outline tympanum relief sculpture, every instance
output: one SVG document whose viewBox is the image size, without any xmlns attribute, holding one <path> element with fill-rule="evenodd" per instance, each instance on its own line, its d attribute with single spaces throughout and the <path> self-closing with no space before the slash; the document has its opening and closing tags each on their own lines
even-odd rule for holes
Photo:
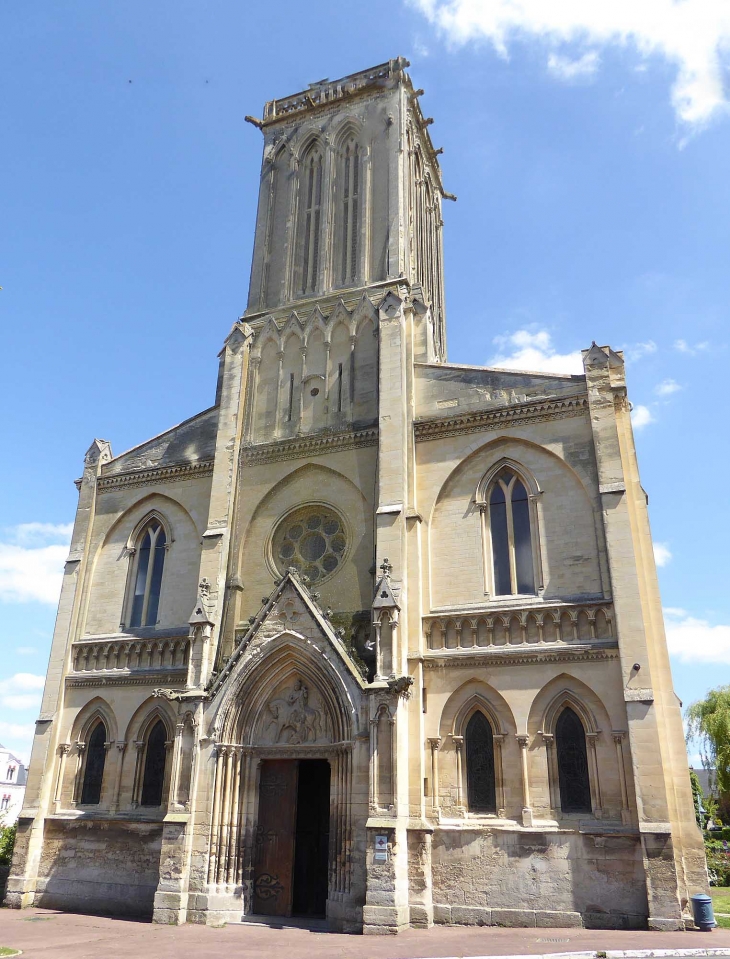
<svg viewBox="0 0 730 959">
<path fill-rule="evenodd" d="M 271 700 L 267 705 L 263 736 L 264 740 L 271 743 L 294 745 L 312 743 L 329 739 L 322 711 L 309 703 L 309 689 L 301 679 L 297 679 L 292 687 L 284 690 L 283 694 Z"/>
</svg>

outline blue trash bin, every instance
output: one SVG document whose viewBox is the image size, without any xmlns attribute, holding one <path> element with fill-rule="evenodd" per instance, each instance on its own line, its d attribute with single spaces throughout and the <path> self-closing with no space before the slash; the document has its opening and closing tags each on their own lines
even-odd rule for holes
<svg viewBox="0 0 730 959">
<path fill-rule="evenodd" d="M 694 923 L 698 927 L 700 931 L 710 932 L 717 924 L 714 918 L 712 900 L 710 896 L 705 894 L 696 894 L 691 897 Z"/>
</svg>

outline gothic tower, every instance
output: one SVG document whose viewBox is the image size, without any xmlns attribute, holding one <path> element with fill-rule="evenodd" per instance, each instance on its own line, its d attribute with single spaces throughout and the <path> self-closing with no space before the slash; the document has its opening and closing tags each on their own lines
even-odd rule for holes
<svg viewBox="0 0 730 959">
<path fill-rule="evenodd" d="M 509 371 L 446 362 L 440 202 L 447 197 L 419 99 L 401 58 L 266 104 L 260 127 L 264 145 L 248 306 L 223 343 L 214 406 L 117 457 L 105 441 L 95 440 L 86 454 L 75 521 L 7 897 L 8 904 L 149 915 L 159 922 L 220 922 L 251 914 L 325 916 L 335 930 L 381 933 L 439 924 L 686 928 L 689 897 L 707 885 L 702 840 L 695 823 L 679 705 L 673 691 L 644 491 L 639 480 L 622 354 L 602 345 L 585 350 L 582 376 Z"/>
</svg>

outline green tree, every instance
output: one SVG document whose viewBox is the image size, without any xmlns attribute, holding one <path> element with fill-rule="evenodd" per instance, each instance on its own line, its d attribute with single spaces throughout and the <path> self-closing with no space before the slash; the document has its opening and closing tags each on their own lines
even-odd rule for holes
<svg viewBox="0 0 730 959">
<path fill-rule="evenodd" d="M 700 814 L 700 809 L 704 809 L 704 798 L 702 789 L 699 780 L 695 771 L 690 766 L 689 773 L 695 811 L 695 815 L 698 826 L 702 829 L 704 828 L 704 816 Z"/>
<path fill-rule="evenodd" d="M 3 827 L 0 822 L 0 865 L 10 865 L 12 857 L 16 835 L 16 825 L 8 826 Z"/>
<path fill-rule="evenodd" d="M 687 743 L 698 741 L 703 766 L 707 769 L 714 769 L 723 819 L 727 815 L 726 811 L 730 805 L 730 684 L 710 690 L 704 699 L 693 703 L 688 708 L 685 715 L 687 723 Z"/>
</svg>

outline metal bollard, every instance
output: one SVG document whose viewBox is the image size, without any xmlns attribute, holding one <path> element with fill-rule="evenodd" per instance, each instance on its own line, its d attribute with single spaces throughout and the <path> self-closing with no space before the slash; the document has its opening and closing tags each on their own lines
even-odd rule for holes
<svg viewBox="0 0 730 959">
<path fill-rule="evenodd" d="M 712 900 L 710 896 L 705 894 L 696 894 L 691 897 L 694 923 L 702 932 L 711 932 L 713 928 L 717 924 L 714 918 Z"/>
</svg>

